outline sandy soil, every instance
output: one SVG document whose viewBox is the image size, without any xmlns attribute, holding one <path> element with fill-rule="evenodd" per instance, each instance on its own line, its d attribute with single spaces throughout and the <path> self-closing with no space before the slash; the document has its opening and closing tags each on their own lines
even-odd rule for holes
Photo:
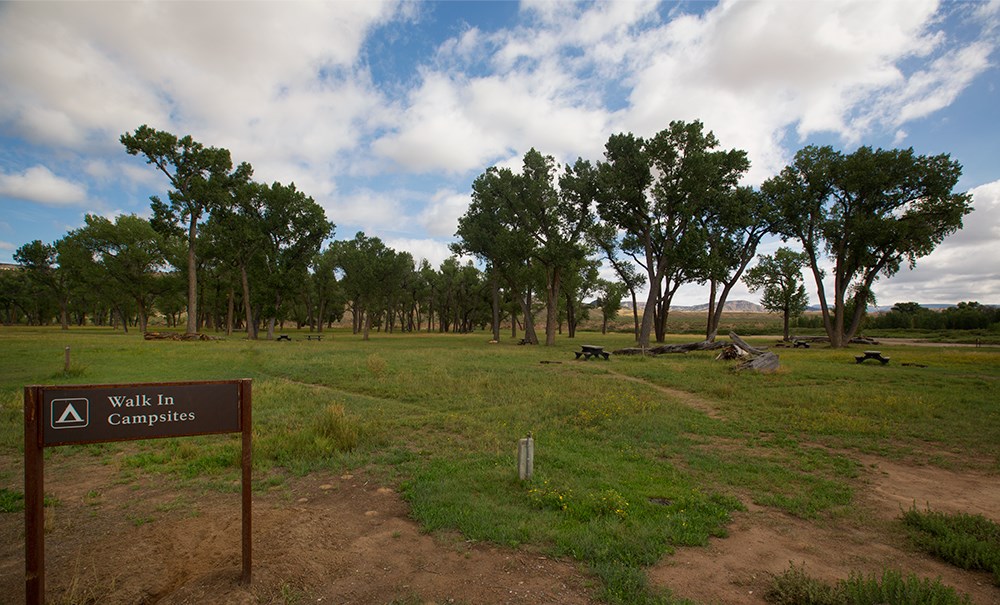
<svg viewBox="0 0 1000 605">
<path fill-rule="evenodd" d="M 552 559 L 537 552 L 470 543 L 458 535 L 428 536 L 407 516 L 407 506 L 391 487 L 379 485 L 363 474 L 337 476 L 316 474 L 292 481 L 282 489 L 254 496 L 253 584 L 248 588 L 240 585 L 240 511 L 238 494 L 205 493 L 166 486 L 154 476 L 119 483 L 115 469 L 83 456 L 60 459 L 46 468 L 46 491 L 60 500 L 46 521 L 46 575 L 48 603 L 167 604 L 221 603 L 592 604 L 593 581 L 577 563 Z M 770 578 L 795 562 L 816 577 L 835 580 L 855 571 L 874 573 L 887 566 L 941 579 L 971 596 L 977 604 L 1000 604 L 1000 590 L 987 574 L 964 572 L 912 551 L 891 528 L 903 507 L 928 505 L 937 510 L 980 513 L 1000 521 L 1000 482 L 997 477 L 903 464 L 872 458 L 862 460 L 866 470 L 858 490 L 861 511 L 857 518 L 808 522 L 752 505 L 733 519 L 727 539 L 713 539 L 708 547 L 682 549 L 649 570 L 651 581 L 699 603 L 764 603 L 762 596 Z M 16 605 L 24 602 L 23 514 L 0 514 L 0 603 Z M 4 468 L 20 467 L 19 459 L 0 458 Z M 19 489 L 19 474 L 6 487 Z"/>
</svg>

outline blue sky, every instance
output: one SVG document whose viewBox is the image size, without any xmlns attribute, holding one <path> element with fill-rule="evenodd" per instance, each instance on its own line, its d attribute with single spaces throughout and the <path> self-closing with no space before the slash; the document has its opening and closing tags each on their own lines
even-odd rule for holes
<svg viewBox="0 0 1000 605">
<path fill-rule="evenodd" d="M 5 2 L 0 9 L 0 262 L 11 262 L 15 249 L 32 240 L 54 241 L 82 224 L 85 213 L 149 215 L 149 195 L 165 196 L 167 181 L 138 158 L 128 156 L 117 139 L 142 123 L 230 150 L 235 161 L 252 163 L 257 181 L 294 183 L 323 206 L 343 239 L 361 230 L 437 265 L 447 256 L 457 219 L 466 210 L 472 180 L 490 165 L 520 167 L 520 158 L 532 146 L 566 164 L 580 157 L 599 161 L 607 137 L 620 131 L 650 136 L 675 120 L 702 120 L 726 148 L 746 149 L 753 163 L 745 184 L 755 185 L 778 172 L 804 144 L 830 144 L 849 153 L 859 146 L 912 147 L 921 154 L 949 153 L 965 167 L 959 189 L 973 193 L 975 208 L 963 229 L 910 269 L 876 284 L 878 303 L 979 301 L 1000 304 L 1000 19 L 1000 3 L 865 0 L 860 2 L 552 2 L 408 2 L 359 0 L 335 2 Z M 678 295 L 677 304 L 705 303 L 704 289 L 690 285 Z M 781 242 L 767 241 L 761 252 L 771 253 Z M 758 299 L 741 289 L 732 298 Z"/>
</svg>

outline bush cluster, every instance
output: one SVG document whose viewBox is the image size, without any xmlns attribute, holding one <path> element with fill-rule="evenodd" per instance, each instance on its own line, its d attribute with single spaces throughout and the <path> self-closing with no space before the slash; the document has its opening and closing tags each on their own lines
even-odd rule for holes
<svg viewBox="0 0 1000 605">
<path fill-rule="evenodd" d="M 904 575 L 894 570 L 886 570 L 880 575 L 865 576 L 853 573 L 848 580 L 840 580 L 833 586 L 811 577 L 802 568 L 793 566 L 785 572 L 775 577 L 773 584 L 765 596 L 769 603 L 777 605 L 920 605 L 931 603 L 942 605 L 972 605 L 969 596 L 957 593 L 953 588 L 943 585 L 940 580 L 921 579 L 912 574 Z"/>
</svg>

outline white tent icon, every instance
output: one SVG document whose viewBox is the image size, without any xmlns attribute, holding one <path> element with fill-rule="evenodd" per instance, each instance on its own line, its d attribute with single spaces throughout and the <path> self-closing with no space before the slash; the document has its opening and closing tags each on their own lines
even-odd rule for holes
<svg viewBox="0 0 1000 605">
<path fill-rule="evenodd" d="M 77 428 L 86 427 L 89 423 L 89 400 L 85 398 L 79 398 L 75 399 L 56 399 L 51 402 L 51 426 L 56 429 Z"/>
</svg>

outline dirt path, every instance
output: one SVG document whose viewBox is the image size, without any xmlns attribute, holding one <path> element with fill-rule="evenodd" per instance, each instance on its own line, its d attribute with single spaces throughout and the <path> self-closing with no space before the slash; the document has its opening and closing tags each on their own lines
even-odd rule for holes
<svg viewBox="0 0 1000 605">
<path fill-rule="evenodd" d="M 791 563 L 803 567 L 810 575 L 831 582 L 848 577 L 852 573 L 877 574 L 887 567 L 929 578 L 940 578 L 944 583 L 970 595 L 975 603 L 982 605 L 1000 604 L 1000 591 L 989 574 L 966 572 L 912 550 L 892 529 L 902 510 L 916 504 L 920 508 L 927 506 L 939 511 L 978 513 L 1000 522 L 1000 482 L 997 477 L 967 472 L 958 473 L 934 467 L 914 467 L 874 458 L 862 458 L 866 470 L 863 489 L 858 489 L 859 517 L 855 519 L 809 522 L 772 510 L 751 506 L 748 512 L 737 514 L 728 538 L 712 540 L 708 548 L 685 548 L 650 570 L 651 581 L 672 588 L 676 594 L 704 603 L 735 604 L 766 603 L 762 596 L 772 575 L 786 571 Z"/>
<path fill-rule="evenodd" d="M 350 603 L 450 604 L 592 604 L 593 581 L 577 563 L 550 559 L 528 549 L 514 550 L 466 542 L 461 536 L 427 536 L 408 516 L 408 507 L 396 492 L 364 475 L 313 475 L 293 480 L 268 493 L 254 494 L 254 579 L 251 588 L 240 586 L 240 511 L 238 495 L 173 487 L 154 475 L 121 482 L 117 466 L 81 456 L 60 456 L 46 467 L 46 492 L 59 499 L 46 521 L 46 568 L 49 603 L 155 604 Z M 848 518 L 805 521 L 774 510 L 748 504 L 748 511 L 736 514 L 726 539 L 712 539 L 708 547 L 681 549 L 648 570 L 651 582 L 702 604 L 761 604 L 770 579 L 794 564 L 803 566 L 810 575 L 833 582 L 855 572 L 873 574 L 889 567 L 942 581 L 970 595 L 979 605 L 1000 605 L 1000 590 L 988 574 L 965 572 L 910 549 L 895 526 L 901 510 L 915 504 L 943 511 L 978 513 L 1000 522 L 1000 477 L 853 455 L 865 469 L 855 488 L 857 512 Z M 0 605 L 23 604 L 24 539 L 22 514 L 0 514 Z M 676 401 L 718 418 L 719 411 L 698 396 L 615 373 L 618 378 L 644 383 Z M 20 490 L 20 459 L 0 456 L 0 468 L 14 470 L 0 487 Z"/>
<path fill-rule="evenodd" d="M 317 474 L 291 481 L 283 490 L 253 496 L 253 587 L 240 587 L 240 510 L 239 495 L 166 488 L 156 477 L 145 477 L 126 485 L 116 481 L 114 470 L 85 459 L 47 468 L 46 491 L 60 500 L 46 523 L 46 582 L 49 603 L 154 604 L 347 603 L 485 603 L 585 605 L 593 603 L 589 595 L 593 583 L 575 564 L 559 561 L 525 550 L 511 550 L 466 542 L 459 536 L 432 538 L 407 517 L 408 507 L 392 489 L 375 484 L 363 475 L 326 476 Z M 23 514 L 1 514 L 0 519 L 0 603 L 14 605 L 24 603 Z"/>
</svg>

